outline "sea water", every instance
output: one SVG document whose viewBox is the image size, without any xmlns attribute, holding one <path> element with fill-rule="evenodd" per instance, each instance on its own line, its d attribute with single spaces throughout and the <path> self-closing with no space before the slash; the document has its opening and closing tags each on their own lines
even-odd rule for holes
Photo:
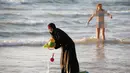
<svg viewBox="0 0 130 73">
<path fill-rule="evenodd" d="M 80 71 L 87 71 L 90 73 L 130 73 L 130 38 L 130 31 L 129 26 L 130 20 L 130 1 L 128 0 L 93 0 L 0 0 L 0 73 L 60 73 L 60 52 L 61 52 L 60 48 L 57 50 L 50 50 L 43 48 L 43 45 L 49 40 L 50 36 L 48 32 L 47 25 L 52 22 L 56 24 L 57 28 L 59 28 L 63 30 L 75 41 L 76 47 L 76 52 L 80 67 Z M 87 21 L 93 12 L 96 8 L 96 3 L 101 3 L 103 4 L 103 8 L 109 12 L 111 15 L 112 13 L 113 18 L 111 19 L 107 16 L 105 16 L 105 22 L 107 26 L 106 29 L 106 40 L 103 44 L 102 42 L 98 43 L 90 39 L 96 36 L 95 33 L 96 18 L 93 18 L 88 27 L 87 25 Z M 50 59 L 52 55 L 52 53 L 55 53 L 54 60 L 55 58 L 54 62 L 50 62 Z"/>
</svg>

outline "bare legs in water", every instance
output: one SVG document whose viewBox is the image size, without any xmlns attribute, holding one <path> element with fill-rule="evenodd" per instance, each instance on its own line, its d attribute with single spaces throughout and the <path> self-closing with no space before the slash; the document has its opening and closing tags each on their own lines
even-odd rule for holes
<svg viewBox="0 0 130 73">
<path fill-rule="evenodd" d="M 100 30 L 101 30 L 103 42 L 105 39 L 105 28 L 96 28 L 96 37 L 98 41 L 100 38 Z"/>
</svg>

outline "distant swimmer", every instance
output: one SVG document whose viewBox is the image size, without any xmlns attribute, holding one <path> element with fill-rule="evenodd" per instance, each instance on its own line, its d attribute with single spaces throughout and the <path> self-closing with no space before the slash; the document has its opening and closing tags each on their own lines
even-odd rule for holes
<svg viewBox="0 0 130 73">
<path fill-rule="evenodd" d="M 105 28 L 104 19 L 104 15 L 107 14 L 112 20 L 112 15 L 108 13 L 108 12 L 103 9 L 102 8 L 102 4 L 97 4 L 97 6 L 95 7 L 97 7 L 96 11 L 92 14 L 88 21 L 88 25 L 89 23 L 95 15 L 96 17 L 96 38 L 99 39 L 100 34 L 100 30 L 102 30 L 102 39 L 105 40 Z"/>
</svg>

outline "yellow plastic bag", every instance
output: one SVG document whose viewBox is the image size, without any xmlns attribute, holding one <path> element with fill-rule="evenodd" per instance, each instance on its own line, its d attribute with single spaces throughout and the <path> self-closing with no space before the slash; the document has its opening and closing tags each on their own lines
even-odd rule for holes
<svg viewBox="0 0 130 73">
<path fill-rule="evenodd" d="M 54 48 L 55 46 L 55 40 L 52 38 L 50 38 L 49 42 L 43 45 L 45 46 L 42 47 L 47 48 Z"/>
</svg>

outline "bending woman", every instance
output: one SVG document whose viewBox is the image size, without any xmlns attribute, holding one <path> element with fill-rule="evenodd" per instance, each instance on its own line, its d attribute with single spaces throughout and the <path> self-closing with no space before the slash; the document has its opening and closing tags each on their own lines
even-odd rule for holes
<svg viewBox="0 0 130 73">
<path fill-rule="evenodd" d="M 48 26 L 48 29 L 50 33 L 54 39 L 56 44 L 54 48 L 57 49 L 61 47 L 61 57 L 60 61 L 61 69 L 61 73 L 79 73 L 79 65 L 76 54 L 75 45 L 72 39 L 62 30 L 58 28 L 57 29 L 54 23 L 50 23 Z"/>
</svg>

